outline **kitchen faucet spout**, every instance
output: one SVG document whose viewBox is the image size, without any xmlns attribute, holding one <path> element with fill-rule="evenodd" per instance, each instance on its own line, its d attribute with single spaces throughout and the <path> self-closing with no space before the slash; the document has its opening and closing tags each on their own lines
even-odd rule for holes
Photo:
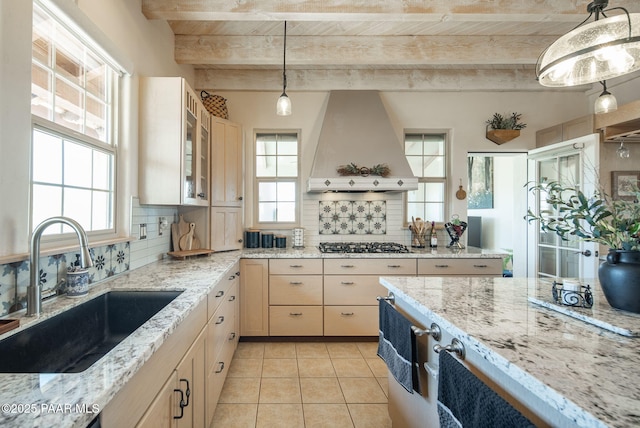
<svg viewBox="0 0 640 428">
<path fill-rule="evenodd" d="M 42 290 L 39 278 L 39 264 L 40 242 L 43 231 L 49 226 L 56 223 L 62 223 L 68 225 L 76 232 L 80 245 L 80 263 L 83 268 L 87 268 L 93 266 L 89 250 L 86 233 L 80 224 L 76 221 L 67 217 L 60 216 L 49 218 L 45 220 L 36 227 L 33 232 L 30 243 L 30 283 L 27 289 L 27 316 L 39 316 L 42 308 Z"/>
</svg>

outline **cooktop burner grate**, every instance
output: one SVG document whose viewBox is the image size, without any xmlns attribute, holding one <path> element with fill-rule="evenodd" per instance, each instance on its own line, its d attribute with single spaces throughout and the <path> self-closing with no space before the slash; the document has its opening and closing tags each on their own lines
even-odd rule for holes
<svg viewBox="0 0 640 428">
<path fill-rule="evenodd" d="M 396 243 L 384 242 L 323 242 L 319 244 L 319 250 L 324 253 L 410 253 L 409 249 L 404 245 Z"/>
</svg>

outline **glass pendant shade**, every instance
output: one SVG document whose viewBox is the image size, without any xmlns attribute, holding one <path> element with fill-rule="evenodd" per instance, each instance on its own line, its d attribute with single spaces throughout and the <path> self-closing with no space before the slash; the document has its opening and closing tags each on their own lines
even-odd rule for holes
<svg viewBox="0 0 640 428">
<path fill-rule="evenodd" d="M 615 97 L 611 94 L 605 90 L 597 99 L 595 103 L 594 110 L 595 114 L 599 114 L 611 112 L 617 110 L 617 101 Z"/>
<path fill-rule="evenodd" d="M 290 98 L 287 96 L 285 92 L 283 92 L 281 96 L 278 98 L 277 103 L 276 109 L 277 115 L 282 116 L 287 116 L 291 115 L 291 108 L 292 106 Z"/>
<path fill-rule="evenodd" d="M 640 69 L 640 13 L 633 13 L 628 15 L 624 14 L 598 20 L 578 27 L 558 39 L 541 55 L 537 68 L 537 74 L 540 84 L 549 87 L 561 87 L 581 85 L 606 80 L 632 72 Z"/>
</svg>

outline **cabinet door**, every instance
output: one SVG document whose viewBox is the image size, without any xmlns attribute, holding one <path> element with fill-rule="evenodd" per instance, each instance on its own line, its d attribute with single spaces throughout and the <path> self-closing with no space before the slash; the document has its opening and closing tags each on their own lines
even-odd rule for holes
<svg viewBox="0 0 640 428">
<path fill-rule="evenodd" d="M 211 207 L 211 248 L 217 251 L 224 251 L 228 250 L 241 249 L 243 245 L 242 230 L 242 212 L 241 208 L 225 207 Z"/>
<path fill-rule="evenodd" d="M 174 416 L 180 414 L 179 404 L 181 397 L 179 392 L 175 391 L 177 384 L 177 373 L 174 371 L 152 403 L 136 426 L 138 428 L 173 428 L 177 426 Z"/>
<path fill-rule="evenodd" d="M 204 426 L 205 414 L 205 328 L 200 334 L 183 359 L 176 369 L 177 375 L 177 389 L 181 390 L 184 397 L 181 411 L 179 402 L 176 417 L 181 416 L 176 420 L 178 428 L 195 427 Z"/>
<path fill-rule="evenodd" d="M 242 147 L 242 130 L 241 126 L 223 119 L 213 117 L 212 120 L 212 153 L 213 157 L 212 168 L 212 179 L 211 206 L 225 206 L 242 207 L 242 188 L 243 182 L 242 159 L 243 154 Z"/>
<path fill-rule="evenodd" d="M 241 269 L 240 282 L 240 326 L 241 336 L 269 336 L 269 331 L 268 280 L 269 276 L 268 263 L 268 259 L 241 259 L 240 264 Z"/>
<path fill-rule="evenodd" d="M 202 107 L 200 110 L 199 134 L 198 155 L 198 172 L 197 195 L 199 204 L 208 205 L 210 190 L 209 184 L 210 182 L 209 176 L 210 172 L 210 149 L 211 143 L 210 128 L 211 122 L 209 113 Z"/>
</svg>

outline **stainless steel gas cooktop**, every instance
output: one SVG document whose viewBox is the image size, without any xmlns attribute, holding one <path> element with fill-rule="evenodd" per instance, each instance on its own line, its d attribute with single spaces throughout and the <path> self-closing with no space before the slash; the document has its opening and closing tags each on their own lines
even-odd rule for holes
<svg viewBox="0 0 640 428">
<path fill-rule="evenodd" d="M 384 242 L 323 242 L 319 244 L 319 250 L 324 253 L 410 253 L 409 249 L 404 245 L 396 243 Z"/>
</svg>

